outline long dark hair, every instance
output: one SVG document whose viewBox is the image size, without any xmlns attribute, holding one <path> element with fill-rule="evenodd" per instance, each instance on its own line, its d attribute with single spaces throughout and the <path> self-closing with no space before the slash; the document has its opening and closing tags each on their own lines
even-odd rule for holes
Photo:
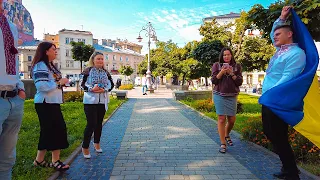
<svg viewBox="0 0 320 180">
<path fill-rule="evenodd" d="M 52 62 L 49 62 L 49 59 L 46 53 L 52 46 L 56 47 L 55 44 L 54 44 L 50 42 L 41 42 L 38 46 L 34 57 L 32 63 L 31 67 L 31 71 L 37 63 L 42 61 L 47 65 L 48 69 L 52 71 L 53 70 L 52 68 L 53 66 L 54 70 L 58 71 L 58 69 L 54 66 Z"/>
<path fill-rule="evenodd" d="M 236 64 L 236 62 L 234 58 L 233 52 L 232 52 L 231 48 L 227 47 L 224 47 L 221 51 L 219 57 L 219 63 L 224 63 L 224 59 L 223 58 L 224 51 L 229 51 L 230 52 L 232 57 L 231 58 L 230 65 L 232 66 Z"/>
</svg>

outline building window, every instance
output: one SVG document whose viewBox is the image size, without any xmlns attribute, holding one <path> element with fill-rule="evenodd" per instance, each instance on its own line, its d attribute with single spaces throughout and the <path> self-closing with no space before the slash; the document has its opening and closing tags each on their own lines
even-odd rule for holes
<svg viewBox="0 0 320 180">
<path fill-rule="evenodd" d="M 78 42 L 81 42 L 82 40 L 83 39 L 78 39 Z"/>
<path fill-rule="evenodd" d="M 66 57 L 69 57 L 70 55 L 70 50 L 66 49 Z"/>
<path fill-rule="evenodd" d="M 115 62 L 116 58 L 116 55 L 113 55 L 113 59 Z"/>
<path fill-rule="evenodd" d="M 83 38 L 82 41 L 85 45 L 86 41 L 85 38 L 84 40 Z"/>
<path fill-rule="evenodd" d="M 115 70 L 116 67 L 114 63 L 113 66 L 112 70 Z"/>
<path fill-rule="evenodd" d="M 128 63 L 129 59 L 128 56 L 126 56 L 126 60 Z"/>
<path fill-rule="evenodd" d="M 31 70 L 31 66 L 28 66 L 28 72 L 32 71 Z"/>
<path fill-rule="evenodd" d="M 74 42 L 74 39 L 72 38 L 70 38 L 70 42 Z"/>
<path fill-rule="evenodd" d="M 107 53 L 105 59 L 108 60 L 109 60 L 108 55 Z"/>
<path fill-rule="evenodd" d="M 74 63 L 73 60 L 66 60 L 66 67 L 72 67 L 70 68 L 74 67 Z"/>
<path fill-rule="evenodd" d="M 107 63 L 106 68 L 108 71 L 109 69 L 109 65 Z"/>
<path fill-rule="evenodd" d="M 66 44 L 69 44 L 70 43 L 70 39 L 68 38 L 66 38 L 65 41 Z"/>
<path fill-rule="evenodd" d="M 122 56 L 120 56 L 120 61 L 122 61 Z"/>
<path fill-rule="evenodd" d="M 28 61 L 32 61 L 32 56 L 28 56 Z"/>
</svg>

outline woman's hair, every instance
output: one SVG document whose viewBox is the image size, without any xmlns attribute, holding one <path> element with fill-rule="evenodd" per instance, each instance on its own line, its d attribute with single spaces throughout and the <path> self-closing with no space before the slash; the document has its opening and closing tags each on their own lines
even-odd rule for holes
<svg viewBox="0 0 320 180">
<path fill-rule="evenodd" d="M 224 51 L 227 51 L 228 50 L 231 54 L 232 57 L 231 58 L 230 65 L 232 65 L 236 64 L 236 62 L 234 58 L 234 56 L 232 50 L 228 47 L 224 47 L 221 51 L 219 57 L 219 63 L 224 63 L 224 59 L 223 58 Z"/>
<path fill-rule="evenodd" d="M 52 68 L 51 67 L 53 67 L 57 70 L 55 66 L 54 66 L 52 62 L 51 61 L 51 66 L 50 65 L 49 59 L 46 53 L 52 46 L 56 47 L 53 43 L 49 42 L 41 42 L 38 46 L 34 57 L 32 63 L 31 70 L 32 72 L 33 67 L 39 62 L 43 61 L 47 66 L 50 69 L 48 70 L 52 70 Z"/>
<path fill-rule="evenodd" d="M 90 57 L 87 67 L 93 67 L 94 65 L 94 58 L 98 55 L 102 55 L 103 57 L 103 53 L 96 51 L 90 56 Z"/>
</svg>

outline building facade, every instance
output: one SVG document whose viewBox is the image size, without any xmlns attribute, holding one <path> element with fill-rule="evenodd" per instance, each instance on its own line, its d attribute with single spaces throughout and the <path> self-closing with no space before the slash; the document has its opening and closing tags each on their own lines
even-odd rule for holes
<svg viewBox="0 0 320 180">
<path fill-rule="evenodd" d="M 121 66 L 130 66 L 132 67 L 134 71 L 132 75 L 130 76 L 131 78 L 132 79 L 138 76 L 137 72 L 138 70 L 138 66 L 140 63 L 144 58 L 144 56 L 137 52 L 129 49 L 115 48 L 107 46 L 96 44 L 94 44 L 94 48 L 98 51 L 103 53 L 104 55 L 106 69 L 114 75 L 118 75 L 120 71 L 118 71 Z"/>
</svg>

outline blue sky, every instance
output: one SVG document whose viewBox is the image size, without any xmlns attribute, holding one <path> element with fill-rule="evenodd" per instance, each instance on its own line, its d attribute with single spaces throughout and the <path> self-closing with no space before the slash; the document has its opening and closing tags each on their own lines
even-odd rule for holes
<svg viewBox="0 0 320 180">
<path fill-rule="evenodd" d="M 35 31 L 35 37 L 39 39 L 43 39 L 43 32 L 53 34 L 64 28 L 69 29 L 87 30 L 92 32 L 95 38 L 100 39 L 105 38 L 116 39 L 114 38 L 127 39 L 132 42 L 138 43 L 136 39 L 142 27 L 149 21 L 153 24 L 159 40 L 164 41 L 171 39 L 181 47 L 186 43 L 193 40 L 201 40 L 198 30 L 204 17 L 219 15 L 234 12 L 238 12 L 242 9 L 247 11 L 255 4 L 260 4 L 267 6 L 276 0 L 231 0 L 227 1 L 215 0 L 23 0 L 22 3 L 27 8 L 31 15 L 34 23 Z M 143 52 L 146 52 L 147 42 L 147 37 L 139 44 L 144 45 Z"/>
</svg>

